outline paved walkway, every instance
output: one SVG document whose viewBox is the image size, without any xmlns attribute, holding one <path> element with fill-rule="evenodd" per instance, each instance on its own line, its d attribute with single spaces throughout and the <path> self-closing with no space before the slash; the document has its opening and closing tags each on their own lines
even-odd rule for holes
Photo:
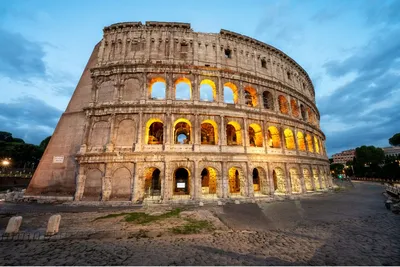
<svg viewBox="0 0 400 267">
<path fill-rule="evenodd" d="M 287 201 L 271 203 L 230 205 L 209 208 L 234 231 L 224 231 L 188 236 L 165 236 L 150 238 L 119 239 L 111 238 L 80 240 L 39 241 L 27 242 L 20 241 L 0 242 L 0 265 L 400 265 L 400 217 L 384 209 L 383 186 L 377 184 L 357 182 L 354 189 L 339 193 L 315 196 L 295 201 Z M 81 219 L 77 213 L 77 220 Z"/>
</svg>

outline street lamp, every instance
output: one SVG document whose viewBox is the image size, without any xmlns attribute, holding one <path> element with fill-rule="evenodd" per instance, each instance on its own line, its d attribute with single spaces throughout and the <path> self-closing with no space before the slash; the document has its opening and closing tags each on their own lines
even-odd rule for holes
<svg viewBox="0 0 400 267">
<path fill-rule="evenodd" d="M 9 166 L 10 162 L 8 159 L 4 159 L 2 162 L 2 165 L 5 167 Z"/>
</svg>

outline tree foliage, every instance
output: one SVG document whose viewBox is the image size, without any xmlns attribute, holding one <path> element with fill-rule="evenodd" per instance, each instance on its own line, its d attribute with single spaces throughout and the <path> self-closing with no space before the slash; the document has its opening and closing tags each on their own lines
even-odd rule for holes
<svg viewBox="0 0 400 267">
<path fill-rule="evenodd" d="M 42 141 L 39 146 L 43 151 L 45 150 L 51 138 L 51 136 L 49 136 L 43 140 Z"/>
<path fill-rule="evenodd" d="M 50 137 L 48 137 L 41 142 L 41 145 L 38 146 L 33 144 L 29 144 L 25 143 L 23 139 L 19 138 L 13 138 L 11 133 L 7 132 L 0 132 L 0 159 L 5 158 L 11 158 L 11 168 L 22 168 L 30 166 L 36 166 L 38 164 Z"/>
<path fill-rule="evenodd" d="M 373 146 L 362 146 L 356 148 L 356 158 L 358 163 L 361 164 L 365 165 L 365 164 L 369 165 L 374 164 L 379 164 L 383 162 L 385 158 L 384 152 L 381 148 L 377 148 Z"/>
<path fill-rule="evenodd" d="M 389 137 L 389 143 L 393 146 L 400 146 L 400 133 L 398 133 L 394 134 L 390 139 Z"/>
</svg>

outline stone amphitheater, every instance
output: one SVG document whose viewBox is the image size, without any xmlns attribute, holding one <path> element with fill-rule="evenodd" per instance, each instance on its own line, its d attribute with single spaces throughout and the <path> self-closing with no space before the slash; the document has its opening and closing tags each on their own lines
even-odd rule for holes
<svg viewBox="0 0 400 267">
<path fill-rule="evenodd" d="M 279 195 L 304 194 L 329 188 L 333 185 L 329 173 L 329 163 L 325 148 L 325 136 L 319 126 L 319 114 L 315 102 L 315 93 L 312 82 L 303 68 L 283 52 L 269 45 L 243 35 L 225 30 L 215 33 L 202 33 L 193 31 L 188 23 L 150 22 L 125 22 L 105 27 L 103 38 L 96 46 L 71 99 L 59 122 L 25 195 L 29 197 L 67 199 L 78 201 L 130 201 L 136 203 L 147 201 L 166 203 L 178 200 L 194 201 L 269 198 Z"/>
</svg>

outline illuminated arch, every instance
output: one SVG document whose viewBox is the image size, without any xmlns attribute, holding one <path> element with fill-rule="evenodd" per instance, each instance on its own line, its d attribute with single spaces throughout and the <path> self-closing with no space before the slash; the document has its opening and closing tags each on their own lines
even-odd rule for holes
<svg viewBox="0 0 400 267">
<path fill-rule="evenodd" d="M 310 123 L 312 123 L 313 119 L 312 118 L 313 115 L 311 110 L 308 106 L 306 109 L 307 115 L 307 121 Z"/>
<path fill-rule="evenodd" d="M 307 134 L 306 135 L 306 139 L 309 153 L 310 152 L 314 152 L 313 145 L 313 143 L 311 135 Z"/>
<path fill-rule="evenodd" d="M 309 170 L 306 168 L 303 169 L 303 174 L 305 185 L 307 191 L 313 191 L 314 189 L 312 185 L 312 181 Z"/>
<path fill-rule="evenodd" d="M 238 90 L 235 84 L 231 83 L 232 82 L 228 82 L 224 84 L 224 102 L 227 103 L 232 103 L 237 104 L 238 102 L 239 97 L 238 96 Z M 227 97 L 227 93 L 228 93 L 231 92 L 233 96 L 233 98 L 232 100 L 228 98 Z"/>
<path fill-rule="evenodd" d="M 241 168 L 236 167 L 232 167 L 228 170 L 228 174 L 229 180 L 228 179 L 229 187 L 229 193 L 232 194 L 240 194 L 240 193 L 244 194 L 246 184 L 244 175 L 242 170 L 241 169 Z"/>
<path fill-rule="evenodd" d="M 192 141 L 192 126 L 190 121 L 186 119 L 182 118 L 180 118 L 174 122 L 174 139 L 176 144 L 190 144 Z"/>
<path fill-rule="evenodd" d="M 288 129 L 286 129 L 284 130 L 285 142 L 286 148 L 291 150 L 295 149 L 295 142 L 292 130 Z"/>
<path fill-rule="evenodd" d="M 204 120 L 201 124 L 201 144 L 207 144 L 214 145 L 218 144 L 218 127 L 214 120 Z"/>
<path fill-rule="evenodd" d="M 273 170 L 273 177 L 274 189 L 276 193 L 286 193 L 286 179 L 284 171 L 280 168 L 278 167 Z"/>
<path fill-rule="evenodd" d="M 281 113 L 284 114 L 289 114 L 289 111 L 288 102 L 286 98 L 284 96 L 280 95 L 278 98 L 279 104 L 279 108 Z"/>
<path fill-rule="evenodd" d="M 290 100 L 291 105 L 292 115 L 297 118 L 297 116 L 298 118 L 300 114 L 298 105 L 295 99 L 291 99 L 291 102 Z"/>
<path fill-rule="evenodd" d="M 226 135 L 227 145 L 242 145 L 242 139 L 241 132 L 241 128 L 239 123 L 234 121 L 232 121 L 228 123 L 226 129 Z"/>
<path fill-rule="evenodd" d="M 315 189 L 317 190 L 321 189 L 321 186 L 319 180 L 319 173 L 317 169 L 315 168 L 312 169 L 313 174 Z"/>
<path fill-rule="evenodd" d="M 144 194 L 145 198 L 155 196 L 160 196 L 161 194 L 162 181 L 161 180 L 161 172 L 158 168 L 154 167 L 150 167 L 145 170 L 144 177 Z"/>
<path fill-rule="evenodd" d="M 201 173 L 201 181 L 202 193 L 203 195 L 216 194 L 217 192 L 217 170 L 211 167 L 207 167 L 203 169 Z"/>
<path fill-rule="evenodd" d="M 244 88 L 245 92 L 245 104 L 248 106 L 252 107 L 256 107 L 257 105 L 257 92 L 253 87 L 249 86 L 248 86 Z"/>
<path fill-rule="evenodd" d="M 279 148 L 281 147 L 280 134 L 278 129 L 274 126 L 270 126 L 268 129 L 268 143 L 269 147 L 274 148 Z"/>
<path fill-rule="evenodd" d="M 159 119 L 155 118 L 151 118 L 153 119 L 148 120 L 146 124 L 146 128 L 145 139 L 146 144 L 162 144 L 163 142 L 163 121 Z"/>
<path fill-rule="evenodd" d="M 304 136 L 302 132 L 297 132 L 297 139 L 298 149 L 302 151 L 305 151 L 306 149 L 305 141 Z"/>
<path fill-rule="evenodd" d="M 298 172 L 297 168 L 290 168 L 289 173 L 291 182 L 292 192 L 295 193 L 301 193 L 301 188 L 299 172 Z"/>
<path fill-rule="evenodd" d="M 175 99 L 180 100 L 188 100 L 192 99 L 192 88 L 190 80 L 184 77 L 181 77 L 175 81 L 174 87 L 175 89 Z"/>
<path fill-rule="evenodd" d="M 315 135 L 314 137 L 314 140 L 315 152 L 319 154 L 320 154 L 319 144 L 318 139 Z"/>
<path fill-rule="evenodd" d="M 200 86 L 200 101 L 207 101 L 211 102 L 216 100 L 216 97 L 217 95 L 215 83 L 211 80 L 207 79 L 205 79 L 201 81 Z"/>
<path fill-rule="evenodd" d="M 249 130 L 248 128 L 249 134 L 250 147 L 251 146 L 262 147 L 263 145 L 263 135 L 262 130 L 260 125 L 255 123 L 253 123 L 249 125 Z"/>
<path fill-rule="evenodd" d="M 166 93 L 166 83 L 165 79 L 160 77 L 155 77 L 157 78 L 152 78 L 150 81 L 148 89 L 148 97 L 151 99 L 156 99 L 158 100 L 165 99 Z"/>
</svg>

